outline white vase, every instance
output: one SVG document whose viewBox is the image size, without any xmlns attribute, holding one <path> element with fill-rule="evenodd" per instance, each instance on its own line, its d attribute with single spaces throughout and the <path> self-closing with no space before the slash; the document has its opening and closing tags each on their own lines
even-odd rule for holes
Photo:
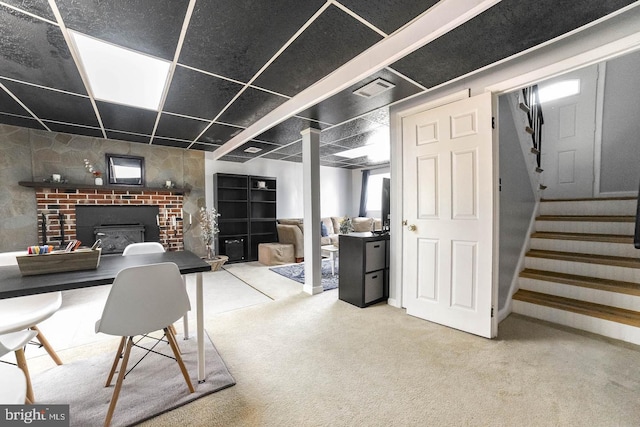
<svg viewBox="0 0 640 427">
<path fill-rule="evenodd" d="M 103 185 L 103 179 L 100 177 L 96 177 L 95 180 L 95 185 Z"/>
</svg>

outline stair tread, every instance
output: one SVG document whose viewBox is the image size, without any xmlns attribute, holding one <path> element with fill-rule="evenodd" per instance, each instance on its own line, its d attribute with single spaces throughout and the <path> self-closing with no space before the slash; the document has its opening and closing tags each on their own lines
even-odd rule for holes
<svg viewBox="0 0 640 427">
<path fill-rule="evenodd" d="M 640 284 L 636 283 L 609 279 L 598 278 L 587 276 L 533 269 L 525 269 L 520 273 L 519 277 L 548 281 L 565 284 L 606 291 L 613 292 L 622 293 L 630 295 L 640 296 Z"/>
<path fill-rule="evenodd" d="M 543 198 L 539 201 L 544 202 L 569 202 L 592 201 L 602 201 L 625 200 L 636 200 L 639 198 L 636 196 L 620 196 L 618 197 L 601 197 L 585 198 L 563 199 L 547 199 Z"/>
<path fill-rule="evenodd" d="M 553 239 L 560 240 L 569 240 L 588 241 L 597 242 L 620 243 L 633 243 L 634 237 L 629 235 L 593 234 L 595 233 L 580 233 L 558 232 L 542 232 L 540 231 L 532 233 L 531 237 L 534 238 Z"/>
<path fill-rule="evenodd" d="M 526 253 L 527 257 L 545 258 L 559 260 L 578 262 L 584 262 L 608 265 L 633 268 L 640 268 L 640 259 L 638 258 L 611 256 L 605 255 L 583 254 L 571 252 L 552 251 L 546 250 L 532 249 Z"/>
<path fill-rule="evenodd" d="M 635 216 L 631 215 L 541 215 L 536 218 L 536 220 L 541 221 L 562 221 L 585 222 L 635 222 Z"/>
<path fill-rule="evenodd" d="M 640 327 L 640 312 L 588 302 L 562 297 L 531 291 L 523 290 L 519 290 L 514 294 L 513 299 L 521 301 L 577 313 L 637 327 Z"/>
</svg>

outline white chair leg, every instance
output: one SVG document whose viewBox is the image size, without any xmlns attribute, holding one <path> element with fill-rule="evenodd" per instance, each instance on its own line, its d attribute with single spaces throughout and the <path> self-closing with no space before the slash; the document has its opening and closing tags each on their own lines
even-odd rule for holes
<svg viewBox="0 0 640 427">
<path fill-rule="evenodd" d="M 194 393 L 195 391 L 189 376 L 188 372 L 180 354 L 179 348 L 178 348 L 176 340 L 174 336 L 168 333 L 168 328 L 165 328 L 165 334 L 166 334 L 175 357 L 178 364 L 185 380 L 189 389 L 190 393 Z"/>
<path fill-rule="evenodd" d="M 126 369 L 132 346 L 133 337 L 128 337 L 126 340 L 126 347 L 121 365 L 119 374 L 116 383 L 112 397 L 107 414 L 105 420 L 104 426 L 107 427 L 109 426 L 115 409 L 126 371 Z"/>
<path fill-rule="evenodd" d="M 33 402 L 35 401 L 34 394 L 25 355 L 23 347 L 15 351 L 15 354 L 17 365 L 24 373 L 26 381 L 27 388 L 26 397 L 29 401 Z"/>
<path fill-rule="evenodd" d="M 35 337 L 38 341 L 45 349 L 49 355 L 58 366 L 63 364 L 61 360 L 56 353 L 53 348 L 48 341 L 44 336 L 37 326 L 32 326 L 30 329 L 37 331 L 37 335 Z"/>
</svg>

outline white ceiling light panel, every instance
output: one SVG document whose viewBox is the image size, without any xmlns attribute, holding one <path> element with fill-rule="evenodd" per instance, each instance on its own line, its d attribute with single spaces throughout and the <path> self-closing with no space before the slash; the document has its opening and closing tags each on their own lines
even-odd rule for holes
<svg viewBox="0 0 640 427">
<path fill-rule="evenodd" d="M 170 69 L 170 62 L 162 60 L 87 36 L 70 30 L 70 34 L 95 99 L 157 111 L 159 107 Z"/>
</svg>

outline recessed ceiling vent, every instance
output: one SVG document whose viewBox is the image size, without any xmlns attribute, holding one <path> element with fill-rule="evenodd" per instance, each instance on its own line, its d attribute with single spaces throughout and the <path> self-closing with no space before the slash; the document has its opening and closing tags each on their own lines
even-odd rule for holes
<svg viewBox="0 0 640 427">
<path fill-rule="evenodd" d="M 257 147 L 249 147 L 245 149 L 244 152 L 253 154 L 262 151 L 262 149 Z"/>
<path fill-rule="evenodd" d="M 361 96 L 365 98 L 371 98 L 380 94 L 396 86 L 395 85 L 385 80 L 379 78 L 352 92 L 355 94 Z"/>
</svg>

